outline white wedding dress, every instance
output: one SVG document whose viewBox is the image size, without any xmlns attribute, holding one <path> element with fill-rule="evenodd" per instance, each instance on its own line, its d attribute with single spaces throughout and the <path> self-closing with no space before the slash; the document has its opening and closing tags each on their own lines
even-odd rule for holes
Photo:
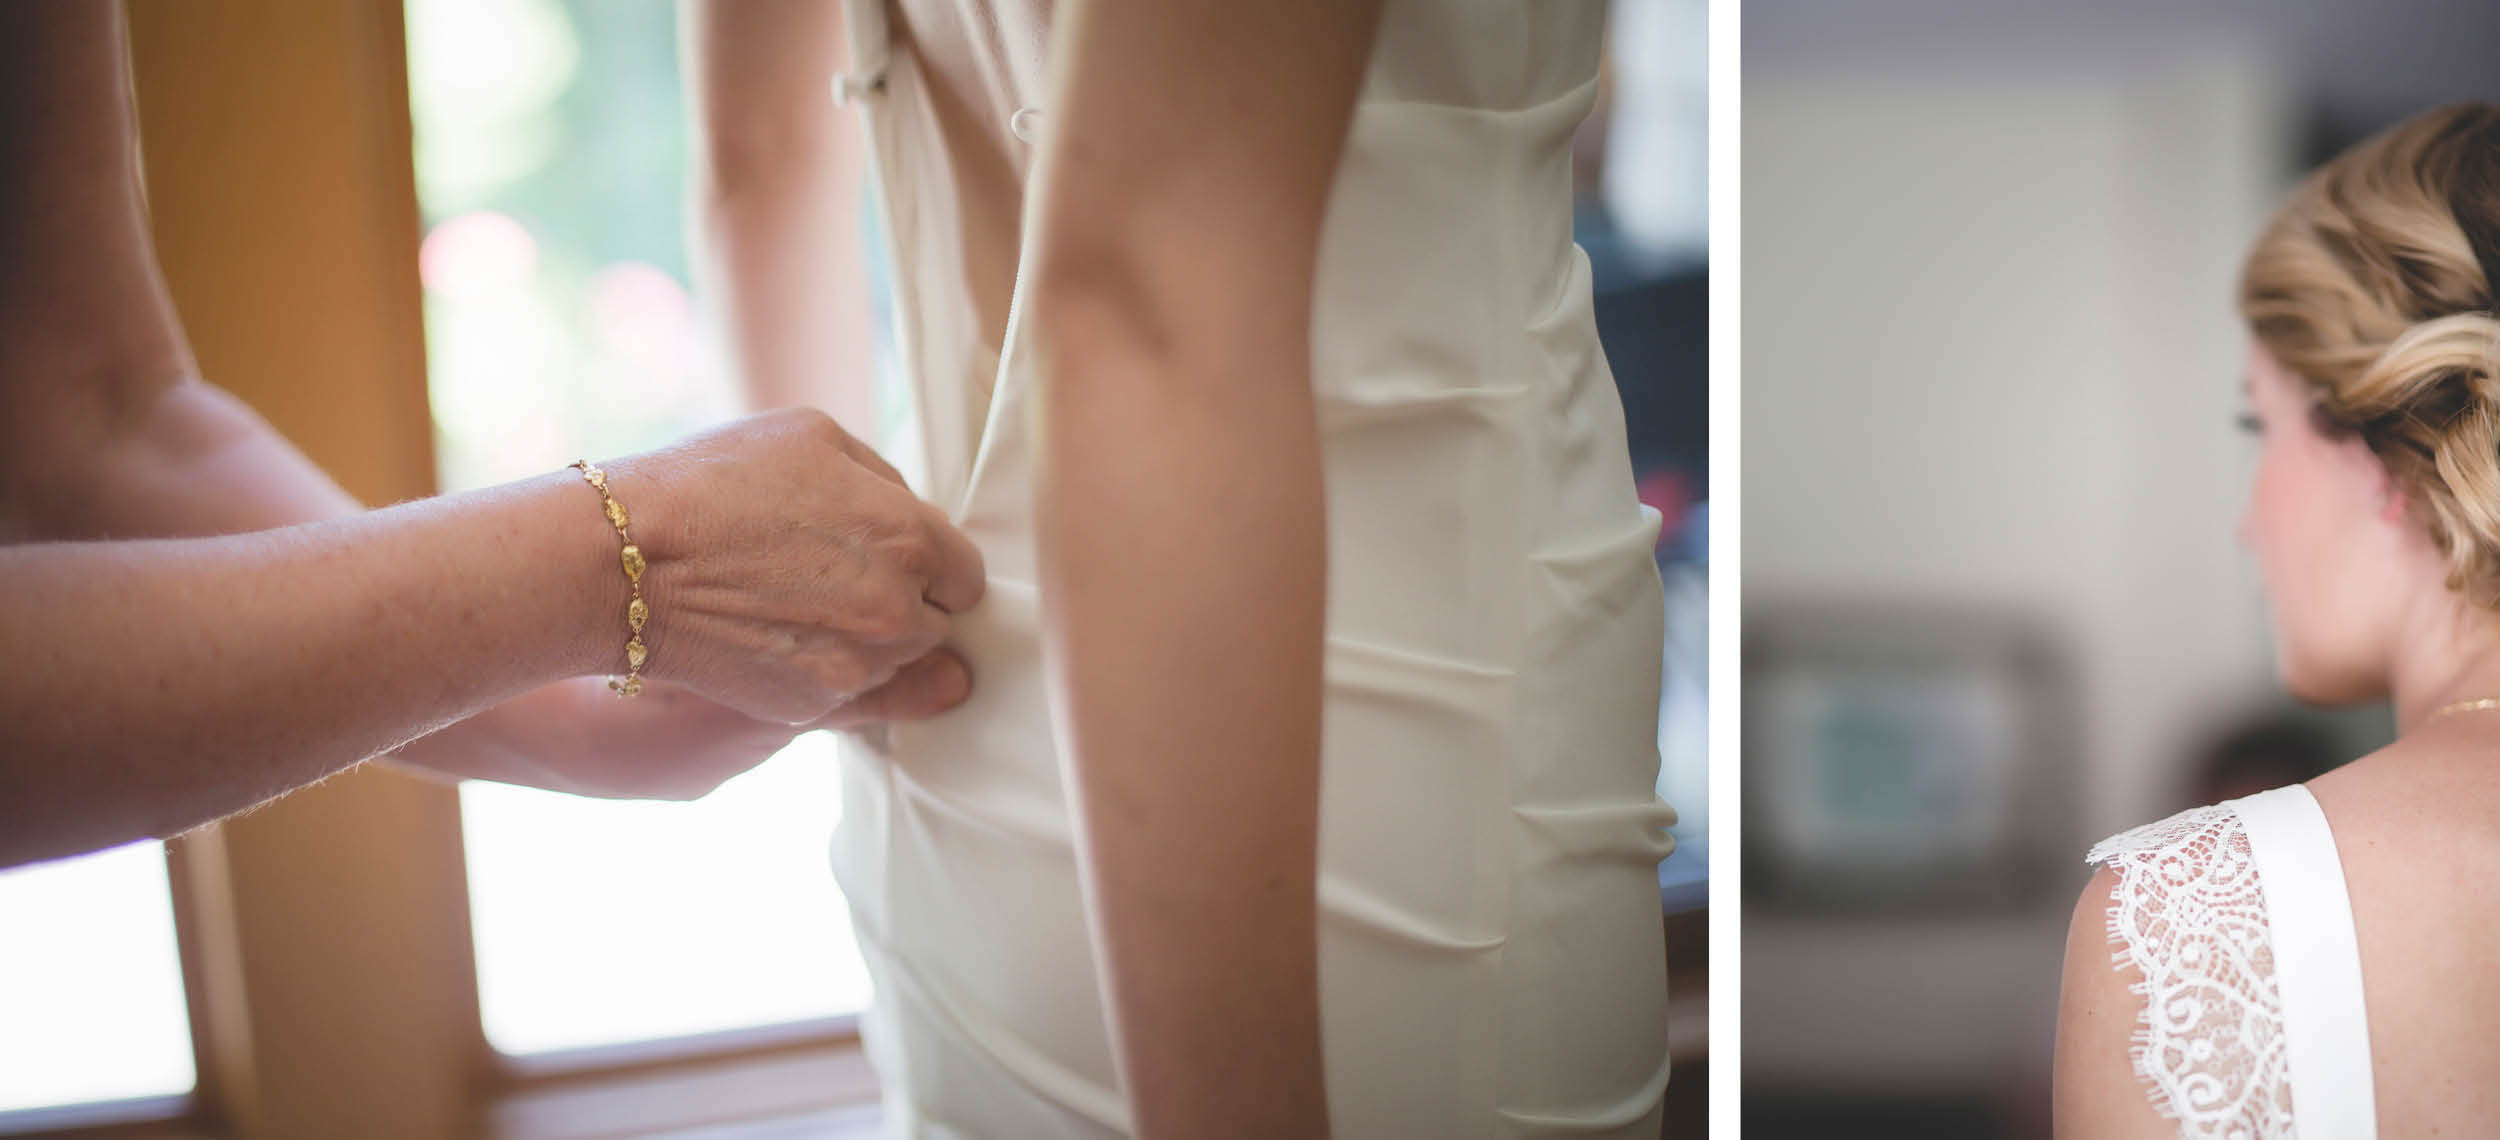
<svg viewBox="0 0 2500 1140">
<path fill-rule="evenodd" d="M 2313 795 L 2295 784 L 2182 814 L 2104 840 L 2086 856 L 2116 872 L 2109 927 L 2117 964 L 2136 970 L 2144 1002 L 2131 1059 L 2157 1109 L 2179 1123 L 2179 1136 L 2201 1140 L 2369 1140 L 2376 1135 L 2374 1092 L 2362 979 L 2350 903 L 2333 836 Z"/>
<path fill-rule="evenodd" d="M 1655 794 L 1663 597 L 1652 555 L 1660 518 L 1635 500 L 1619 398 L 1594 331 L 1587 261 L 1571 240 L 1570 137 L 1595 95 L 1604 6 L 1487 0 L 1391 0 L 1371 59 L 1327 216 L 1316 284 L 1313 373 L 1323 437 L 1330 550 L 1321 858 L 1321 991 L 1331 1114 L 1338 1137 L 1658 1136 L 1667 1065 L 1662 921 L 1655 873 L 1675 815 Z M 1130 1123 L 1110 1048 L 1039 656 L 1026 352 L 1012 316 L 1032 140 L 1048 137 L 1045 10 L 1016 2 L 850 0 L 851 69 L 835 88 L 864 115 L 893 260 L 899 352 L 917 404 L 926 486 L 985 553 L 989 594 L 954 627 L 977 680 L 965 706 L 846 744 L 834 863 L 876 991 L 862 1028 L 898 1136 L 1031 1138 L 1124 1136 Z"/>
</svg>

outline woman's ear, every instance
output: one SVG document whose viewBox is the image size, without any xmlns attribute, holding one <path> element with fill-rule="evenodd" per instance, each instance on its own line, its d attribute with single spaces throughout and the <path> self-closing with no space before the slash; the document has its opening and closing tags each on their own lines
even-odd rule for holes
<svg viewBox="0 0 2500 1140">
<path fill-rule="evenodd" d="M 2363 447 L 2372 476 L 2376 482 L 2376 492 L 2379 502 L 2379 516 L 2385 523 L 2403 525 L 2411 511 L 2411 501 L 2408 489 L 2376 454 Z"/>
<path fill-rule="evenodd" d="M 2375 514 L 2383 522 L 2402 525 L 2412 512 L 2409 490 L 2378 454 L 2356 435 L 2345 435 L 2325 440 L 2332 458 L 2329 462 L 2345 480 L 2365 486 L 2375 506 Z"/>
</svg>

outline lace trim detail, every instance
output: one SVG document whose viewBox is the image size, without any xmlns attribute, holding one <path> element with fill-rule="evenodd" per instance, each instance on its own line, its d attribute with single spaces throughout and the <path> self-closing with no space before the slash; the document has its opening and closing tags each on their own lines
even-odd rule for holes
<svg viewBox="0 0 2500 1140">
<path fill-rule="evenodd" d="M 2130 988 L 2143 999 L 2131 1052 L 2133 1067 L 2162 1115 L 2180 1122 L 2180 1136 L 2202 1140 L 2291 1140 L 2295 1135 L 2281 1008 L 2264 898 L 2242 823 L 2228 805 L 2196 809 L 2107 838 L 2088 852 L 2086 862 L 2107 865 L 2117 873 L 2107 924 L 2115 963 L 2141 975 Z"/>
</svg>

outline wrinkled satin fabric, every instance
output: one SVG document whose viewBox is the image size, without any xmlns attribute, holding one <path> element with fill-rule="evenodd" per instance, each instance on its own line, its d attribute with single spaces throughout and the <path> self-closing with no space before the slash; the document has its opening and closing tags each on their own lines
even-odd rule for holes
<svg viewBox="0 0 2500 1140">
<path fill-rule="evenodd" d="M 1321 838 L 1321 991 L 1331 1118 L 1338 1137 L 1658 1136 L 1667 1068 L 1664 951 L 1656 876 L 1675 813 L 1655 795 L 1663 597 L 1652 554 L 1661 519 L 1635 499 L 1619 398 L 1594 330 L 1587 261 L 1571 240 L 1570 136 L 1595 96 L 1603 5 L 1418 0 L 1389 3 L 1328 209 L 1316 283 L 1312 354 L 1324 453 L 1330 550 Z M 1026 175 L 1049 128 L 1046 8 L 1010 2 L 850 0 L 851 72 L 837 83 L 865 121 L 894 274 L 897 346 L 919 421 L 923 493 L 947 509 L 985 554 L 990 592 L 954 629 L 977 680 L 970 700 L 947 714 L 848 739 L 833 860 L 877 994 L 862 1027 L 894 1135 L 1093 1139 L 1127 1134 L 1040 662 L 1028 406 L 1033 378 L 1014 318 Z"/>
</svg>

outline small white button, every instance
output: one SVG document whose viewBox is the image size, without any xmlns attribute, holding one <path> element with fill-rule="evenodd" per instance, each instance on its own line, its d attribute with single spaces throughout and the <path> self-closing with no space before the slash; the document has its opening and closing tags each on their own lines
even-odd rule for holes
<svg viewBox="0 0 2500 1140">
<path fill-rule="evenodd" d="M 835 74 L 832 81 L 832 98 L 835 104 L 843 105 L 883 91 L 885 74 L 881 70 L 874 75 L 862 76 L 846 72 Z"/>
<path fill-rule="evenodd" d="M 1018 138 L 1029 143 L 1037 142 L 1041 112 L 1038 107 L 1026 106 L 1017 110 L 1010 119 L 1010 130 Z"/>
</svg>

